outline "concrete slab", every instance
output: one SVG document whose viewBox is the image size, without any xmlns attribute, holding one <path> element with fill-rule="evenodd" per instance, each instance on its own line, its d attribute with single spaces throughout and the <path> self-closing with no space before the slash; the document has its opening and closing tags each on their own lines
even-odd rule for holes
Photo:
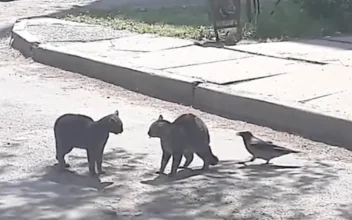
<svg viewBox="0 0 352 220">
<path fill-rule="evenodd" d="M 267 77 L 279 74 L 285 74 L 293 72 L 307 67 L 308 66 L 314 66 L 314 64 L 310 64 L 299 62 L 280 59 L 276 58 L 272 58 L 260 56 L 252 56 L 241 59 L 198 65 L 178 68 L 165 69 L 170 72 L 194 78 L 205 82 L 209 82 L 213 83 L 220 84 L 261 77 Z"/>
<path fill-rule="evenodd" d="M 80 73 L 86 76 L 96 78 L 106 82 L 120 86 L 129 90 L 148 95 L 148 96 L 157 97 L 164 100 L 187 105 L 191 104 L 193 99 L 193 80 L 186 77 L 161 71 L 149 69 L 146 67 L 137 66 L 125 59 L 119 56 L 107 57 L 103 57 L 96 54 L 89 54 L 83 51 L 78 51 L 68 47 L 55 46 L 49 43 L 47 44 L 41 44 L 37 47 L 33 48 L 32 57 L 34 61 L 70 71 Z"/>
<path fill-rule="evenodd" d="M 114 40 L 110 41 L 113 46 L 115 50 L 133 51 L 137 51 L 148 52 L 162 50 L 181 47 L 189 46 L 195 44 L 191 41 L 189 40 L 167 37 L 163 37 L 151 34 L 143 34 L 139 35 L 135 35 Z"/>
<path fill-rule="evenodd" d="M 56 19 L 48 18 L 37 18 L 35 19 L 25 19 L 18 22 L 17 26 L 23 26 L 24 29 L 31 34 L 37 37 L 39 41 L 43 43 L 48 42 L 59 42 L 90 41 L 97 41 L 101 40 L 118 38 L 123 37 L 135 35 L 136 34 L 125 30 L 118 31 L 111 28 L 97 25 L 93 25 L 73 22 Z"/>
<path fill-rule="evenodd" d="M 133 61 L 133 57 L 139 54 L 144 53 L 142 52 L 131 51 L 117 50 L 115 49 L 113 44 L 108 40 L 104 41 L 92 42 L 74 42 L 52 43 L 40 44 L 44 47 L 48 46 L 57 48 L 57 50 L 69 52 L 73 54 L 86 54 L 86 56 L 90 56 L 94 57 L 103 58 L 110 62 L 118 63 L 125 62 L 129 59 L 129 60 Z"/>
<path fill-rule="evenodd" d="M 236 49 L 244 51 L 272 56 L 284 58 L 291 58 L 300 59 L 318 62 L 329 63 L 335 63 L 330 61 L 332 60 L 334 61 L 339 60 L 338 53 L 333 53 L 336 52 L 347 51 L 352 49 L 352 44 L 343 43 L 324 40 L 303 40 L 305 41 L 285 42 L 263 43 L 257 44 L 243 45 L 229 46 L 228 48 L 232 49 Z M 350 62 L 349 65 L 352 65 Z"/>
<path fill-rule="evenodd" d="M 253 56 L 248 54 L 227 50 L 216 48 L 205 48 L 197 46 L 189 46 L 189 47 L 173 49 L 162 51 L 152 52 L 139 55 L 134 58 L 133 62 L 137 65 L 144 66 L 153 69 L 163 70 L 169 68 L 173 68 L 189 66 L 216 62 L 230 60 L 241 59 Z"/>
<path fill-rule="evenodd" d="M 214 48 L 203 48 L 198 46 L 182 47 L 181 48 L 150 52 L 140 51 L 144 49 L 137 42 L 138 37 L 130 37 L 135 39 L 135 47 L 130 49 L 127 48 L 128 43 L 122 44 L 120 40 L 127 40 L 129 37 L 116 40 L 110 40 L 91 42 L 57 42 L 44 44 L 40 44 L 46 47 L 49 45 L 57 50 L 70 52 L 72 54 L 79 54 L 97 58 L 103 58 L 106 62 L 113 63 L 117 65 L 123 65 L 127 64 L 136 67 L 144 67 L 152 69 L 163 69 L 166 67 L 183 66 L 198 65 L 204 63 L 216 62 L 224 60 L 240 59 L 244 59 L 249 57 L 253 57 L 253 55 Z M 150 38 L 152 42 L 146 50 L 151 50 L 166 49 L 168 42 L 170 47 L 172 46 L 172 42 L 165 39 L 165 44 L 157 46 L 158 37 L 154 39 Z M 293 61 L 283 61 L 279 60 L 278 63 L 293 63 Z M 184 54 L 190 55 L 185 57 Z M 257 58 L 262 60 L 258 55 Z M 122 49 L 126 46 L 125 50 Z"/>
<path fill-rule="evenodd" d="M 338 93 L 332 95 L 309 101 L 308 103 L 311 105 L 317 106 L 317 110 L 318 109 L 324 108 L 324 112 L 325 111 L 330 115 L 332 115 L 336 117 L 343 117 L 348 118 L 352 120 L 352 87 L 351 89 Z"/>
<path fill-rule="evenodd" d="M 290 74 L 277 76 L 243 83 L 231 86 L 237 91 L 240 93 L 260 94 L 261 96 L 265 96 L 279 100 L 291 102 L 300 102 L 304 103 L 312 99 L 313 99 L 341 92 L 350 88 L 352 83 L 351 68 L 335 65 L 329 65 L 325 66 L 312 66 L 303 70 L 297 71 Z"/>
</svg>

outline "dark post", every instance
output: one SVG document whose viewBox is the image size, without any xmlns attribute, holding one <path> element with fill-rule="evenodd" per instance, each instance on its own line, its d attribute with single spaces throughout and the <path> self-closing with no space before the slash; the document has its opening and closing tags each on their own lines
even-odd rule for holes
<svg viewBox="0 0 352 220">
<path fill-rule="evenodd" d="M 216 38 L 216 42 L 220 40 L 218 32 L 219 29 L 230 28 L 237 28 L 237 34 L 241 34 L 241 25 L 240 21 L 241 13 L 241 1 L 239 0 L 209 0 L 210 14 Z"/>
<path fill-rule="evenodd" d="M 252 6 L 251 1 L 253 0 L 246 0 L 246 13 L 248 22 L 251 22 L 252 20 Z"/>
</svg>

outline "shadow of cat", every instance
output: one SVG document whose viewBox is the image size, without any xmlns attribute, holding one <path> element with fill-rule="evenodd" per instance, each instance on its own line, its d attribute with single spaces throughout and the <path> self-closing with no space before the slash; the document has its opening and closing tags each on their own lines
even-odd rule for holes
<svg viewBox="0 0 352 220">
<path fill-rule="evenodd" d="M 47 167 L 46 170 L 46 174 L 42 177 L 44 180 L 48 180 L 54 182 L 65 185 L 74 185 L 79 186 L 83 188 L 93 188 L 99 191 L 100 191 L 113 184 L 113 182 L 101 182 L 99 176 L 82 175 L 74 171 L 68 169 L 62 170 L 60 169 L 58 164 L 55 164 L 55 165 Z"/>
</svg>

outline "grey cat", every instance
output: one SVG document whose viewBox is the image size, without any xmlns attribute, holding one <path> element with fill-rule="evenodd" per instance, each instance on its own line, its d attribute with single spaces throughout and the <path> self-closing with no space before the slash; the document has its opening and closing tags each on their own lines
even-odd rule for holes
<svg viewBox="0 0 352 220">
<path fill-rule="evenodd" d="M 65 162 L 64 156 L 71 152 L 73 148 L 86 149 L 90 175 L 96 175 L 95 166 L 97 166 L 98 174 L 102 174 L 105 173 L 102 168 L 103 155 L 105 146 L 109 137 L 109 133 L 118 134 L 123 133 L 123 124 L 119 116 L 119 112 L 116 110 L 115 112 L 104 117 L 97 121 L 95 121 L 90 117 L 85 115 L 68 113 L 61 116 L 55 121 L 54 127 L 54 131 L 56 146 L 56 157 L 61 168 L 64 168 L 71 166 Z"/>
<path fill-rule="evenodd" d="M 193 160 L 193 154 L 196 153 L 204 162 L 202 169 L 205 170 L 209 168 L 209 165 L 216 165 L 219 160 L 212 152 L 210 145 L 210 138 L 208 129 L 204 122 L 198 117 L 190 113 L 179 116 L 173 123 L 172 123 L 164 119 L 162 115 L 150 126 L 148 133 L 149 137 L 156 137 L 161 139 L 162 152 L 163 150 L 160 170 L 156 173 L 163 174 L 166 166 L 172 155 L 173 156 L 172 167 L 169 176 L 173 176 L 179 167 L 182 157 L 185 156 L 186 160 L 183 168 L 187 168 Z"/>
</svg>

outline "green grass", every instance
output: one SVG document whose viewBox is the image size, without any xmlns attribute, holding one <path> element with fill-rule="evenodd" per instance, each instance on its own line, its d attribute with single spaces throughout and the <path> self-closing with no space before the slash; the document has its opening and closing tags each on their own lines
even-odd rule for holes
<svg viewBox="0 0 352 220">
<path fill-rule="evenodd" d="M 337 31 L 333 27 L 328 21 L 318 20 L 313 19 L 309 17 L 307 13 L 299 8 L 293 1 L 282 1 L 280 6 L 275 9 L 275 13 L 271 16 L 269 11 L 264 11 L 259 17 L 258 22 L 255 28 L 255 33 L 256 37 L 263 38 L 289 37 L 294 38 L 317 37 L 322 35 L 322 33 L 328 34 L 332 34 Z"/>
<path fill-rule="evenodd" d="M 209 25 L 207 11 L 206 7 L 195 7 L 191 8 L 173 7 L 175 8 L 157 9 L 148 9 L 147 11 L 143 11 L 135 9 L 126 8 L 122 8 L 117 11 L 110 12 L 94 11 L 86 13 L 74 14 L 70 14 L 65 17 L 65 19 L 72 21 L 109 26 L 118 30 L 127 30 L 139 33 L 149 33 L 158 34 L 164 36 L 176 37 L 181 38 L 199 39 L 209 38 L 213 35 L 211 27 Z"/>
<path fill-rule="evenodd" d="M 118 30 L 127 30 L 139 33 L 151 33 L 166 36 L 200 40 L 213 38 L 214 34 L 208 16 L 208 10 L 206 6 L 200 7 L 188 7 L 186 8 L 178 7 L 159 9 L 154 9 L 140 10 L 128 8 L 121 8 L 118 10 L 109 12 L 97 11 L 92 11 L 84 13 L 66 15 L 65 19 L 72 21 L 103 25 L 111 27 Z M 333 33 L 336 31 L 329 22 L 313 20 L 295 4 L 291 1 L 282 1 L 276 9 L 274 14 L 270 16 L 273 7 L 273 3 L 264 3 L 263 0 L 261 12 L 256 25 L 253 24 L 243 23 L 244 27 L 242 31 L 242 36 L 246 39 L 263 39 L 272 38 L 276 39 L 287 38 L 291 38 L 314 37 L 321 36 L 322 30 L 328 34 Z"/>
</svg>

